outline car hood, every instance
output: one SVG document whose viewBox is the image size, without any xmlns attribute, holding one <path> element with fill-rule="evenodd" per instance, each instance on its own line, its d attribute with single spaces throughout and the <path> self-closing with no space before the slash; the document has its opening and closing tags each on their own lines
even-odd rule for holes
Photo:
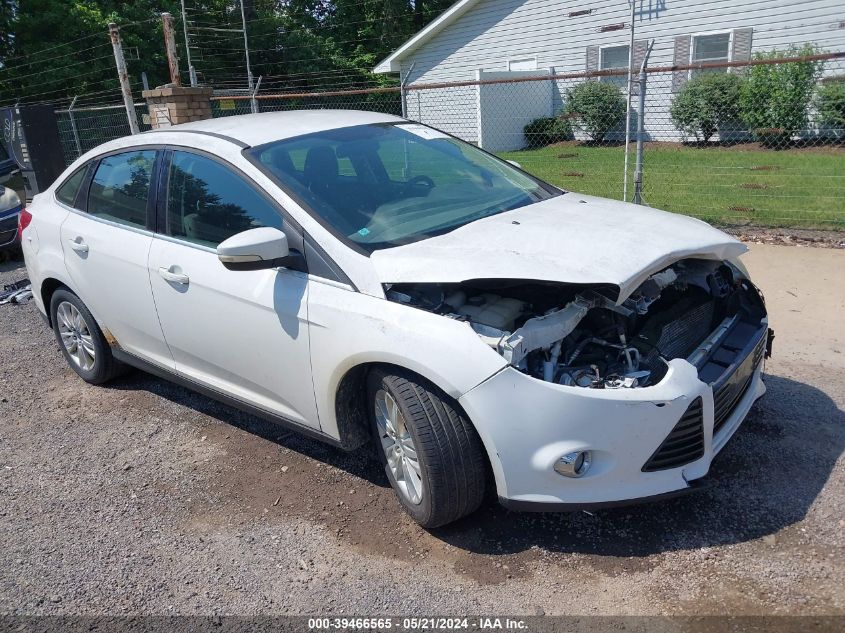
<svg viewBox="0 0 845 633">
<path fill-rule="evenodd" d="M 445 234 L 406 245 L 375 251 L 370 258 L 382 283 L 453 283 L 476 279 L 519 279 L 577 284 L 613 284 L 619 288 L 618 302 L 622 302 L 651 274 L 680 259 L 691 257 L 722 260 L 735 258 L 748 249 L 739 241 L 697 219 L 636 205 L 573 193 L 567 193 L 548 200 L 476 221 Z"/>
</svg>

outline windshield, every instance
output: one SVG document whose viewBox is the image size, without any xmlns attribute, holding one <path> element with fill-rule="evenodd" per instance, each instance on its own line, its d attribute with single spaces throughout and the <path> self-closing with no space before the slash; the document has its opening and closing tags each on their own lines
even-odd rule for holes
<svg viewBox="0 0 845 633">
<path fill-rule="evenodd" d="M 332 230 L 367 252 L 416 241 L 447 232 L 478 219 L 521 207 L 558 195 L 560 191 L 537 180 L 471 145 L 420 124 L 402 123 L 355 126 L 305 135 L 272 143 L 252 149 L 248 153 L 290 192 L 298 197 Z"/>
</svg>

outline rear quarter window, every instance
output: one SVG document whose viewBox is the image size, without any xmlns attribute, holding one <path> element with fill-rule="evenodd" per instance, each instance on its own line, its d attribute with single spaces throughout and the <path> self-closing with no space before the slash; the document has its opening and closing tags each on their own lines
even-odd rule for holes
<svg viewBox="0 0 845 633">
<path fill-rule="evenodd" d="M 75 202 L 80 188 L 84 179 L 85 174 L 88 168 L 88 163 L 78 169 L 59 186 L 56 191 L 56 198 L 61 202 L 69 206 L 76 206 Z"/>
</svg>

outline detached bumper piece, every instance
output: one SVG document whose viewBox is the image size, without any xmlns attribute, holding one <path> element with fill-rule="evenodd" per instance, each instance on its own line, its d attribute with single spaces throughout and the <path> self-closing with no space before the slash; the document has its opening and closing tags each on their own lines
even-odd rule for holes
<svg viewBox="0 0 845 633">
<path fill-rule="evenodd" d="M 704 454 L 705 447 L 704 438 L 703 404 L 701 397 L 697 397 L 690 405 L 677 424 L 659 447 L 642 468 L 642 472 L 651 472 L 676 468 L 700 459 Z"/>
</svg>

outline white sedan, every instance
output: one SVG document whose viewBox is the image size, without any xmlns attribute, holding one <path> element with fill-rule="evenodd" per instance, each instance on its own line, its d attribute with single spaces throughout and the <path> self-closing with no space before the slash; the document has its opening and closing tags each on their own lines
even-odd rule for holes
<svg viewBox="0 0 845 633">
<path fill-rule="evenodd" d="M 560 190 L 497 158 L 435 129 L 380 113 L 321 110 L 236 116 L 181 125 L 108 142 L 78 159 L 20 215 L 22 244 L 34 296 L 72 369 L 89 383 L 103 383 L 133 365 L 348 450 L 373 442 L 403 508 L 424 527 L 444 525 L 477 509 L 490 485 L 506 507 L 541 511 L 601 506 L 691 490 L 764 391 L 761 366 L 772 341 L 763 300 L 738 260 L 744 245 L 696 219 Z"/>
</svg>

